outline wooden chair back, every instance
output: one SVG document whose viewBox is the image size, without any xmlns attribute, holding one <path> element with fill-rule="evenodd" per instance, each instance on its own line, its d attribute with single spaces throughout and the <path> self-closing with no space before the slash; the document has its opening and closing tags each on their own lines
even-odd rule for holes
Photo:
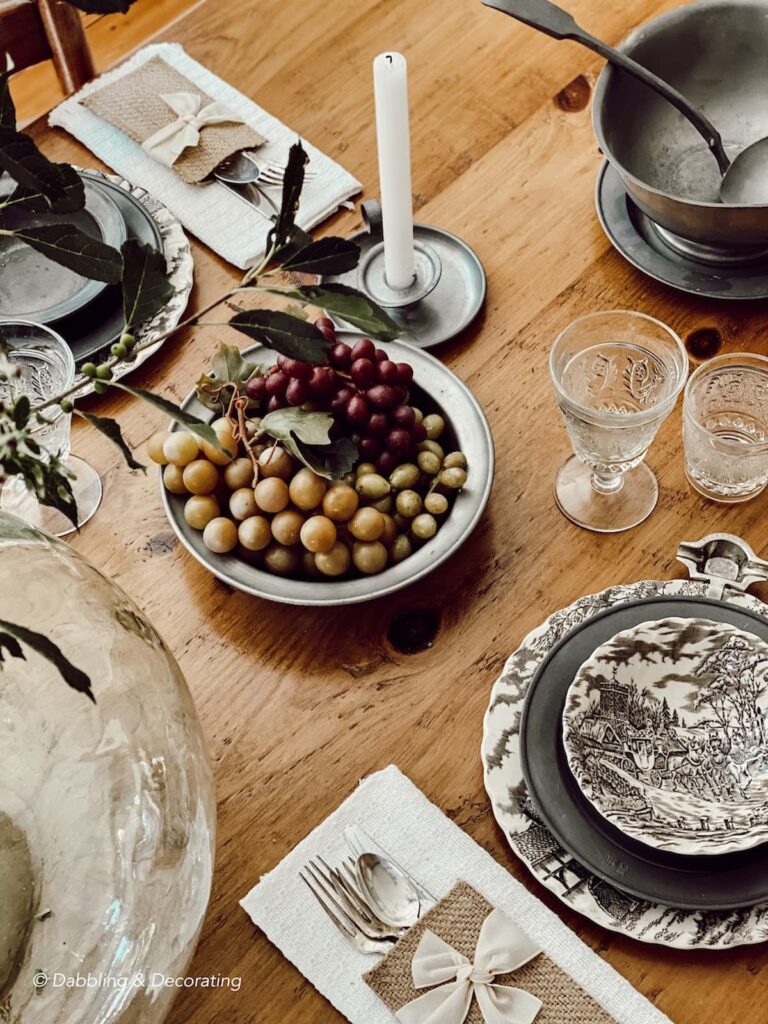
<svg viewBox="0 0 768 1024">
<path fill-rule="evenodd" d="M 46 60 L 52 60 L 64 92 L 69 95 L 95 76 L 95 70 L 78 10 L 61 0 L 0 0 L 0 65 L 5 54 L 10 56 L 17 71 Z"/>
</svg>

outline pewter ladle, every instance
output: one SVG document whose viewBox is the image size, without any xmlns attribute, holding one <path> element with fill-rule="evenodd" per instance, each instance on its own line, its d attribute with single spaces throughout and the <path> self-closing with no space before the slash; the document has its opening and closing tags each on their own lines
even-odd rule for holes
<svg viewBox="0 0 768 1024">
<path fill-rule="evenodd" d="M 612 47 L 579 27 L 571 15 L 548 0 L 482 0 L 485 5 L 496 9 L 557 39 L 569 39 L 577 42 L 606 58 L 609 62 L 640 80 L 677 108 L 702 136 L 717 162 L 723 178 L 720 189 L 720 195 L 723 202 L 730 204 L 756 205 L 768 202 L 768 139 L 762 139 L 746 148 L 731 161 L 725 151 L 721 135 L 709 119 L 696 109 L 673 87 L 624 53 Z"/>
</svg>

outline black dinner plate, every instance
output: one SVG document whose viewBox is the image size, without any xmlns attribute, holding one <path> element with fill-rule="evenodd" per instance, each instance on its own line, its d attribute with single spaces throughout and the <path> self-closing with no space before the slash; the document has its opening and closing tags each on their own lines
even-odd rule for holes
<svg viewBox="0 0 768 1024">
<path fill-rule="evenodd" d="M 550 652 L 532 680 L 522 718 L 520 734 L 521 761 L 528 791 L 546 825 L 564 848 L 586 868 L 627 893 L 652 902 L 694 910 L 731 910 L 768 900 L 768 844 L 724 855 L 683 855 L 655 849 L 622 833 L 599 814 L 582 792 L 569 768 L 562 740 L 562 718 L 566 694 L 579 669 L 599 646 L 621 631 L 643 622 L 671 617 L 702 618 L 730 624 L 768 640 L 768 620 L 736 605 L 704 598 L 668 596 L 626 603 L 606 610 L 572 630 Z"/>
<path fill-rule="evenodd" d="M 121 290 L 118 284 L 107 288 L 84 309 L 60 322 L 56 328 L 70 346 L 78 365 L 101 352 L 108 352 L 110 346 L 119 339 L 124 325 Z M 105 191 L 116 204 L 126 224 L 128 238 L 150 244 L 162 252 L 163 242 L 159 227 L 141 202 L 116 183 L 94 176 L 89 179 Z M 83 177 L 89 177 L 85 171 Z"/>
</svg>

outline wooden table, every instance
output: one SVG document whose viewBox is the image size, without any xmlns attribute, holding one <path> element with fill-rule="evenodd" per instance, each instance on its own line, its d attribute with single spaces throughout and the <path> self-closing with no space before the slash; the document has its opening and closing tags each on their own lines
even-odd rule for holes
<svg viewBox="0 0 768 1024">
<path fill-rule="evenodd" d="M 183 991 L 169 1019 L 172 1024 L 300 1024 L 338 1020 L 336 1013 L 253 927 L 237 900 L 353 789 L 359 778 L 394 761 L 444 811 L 566 920 L 592 946 L 678 1024 L 765 1024 L 766 947 L 746 947 L 725 953 L 685 953 L 637 943 L 593 926 L 533 883 L 495 825 L 483 787 L 479 750 L 483 718 L 493 680 L 526 631 L 580 595 L 623 581 L 684 575 L 674 558 L 677 541 L 725 530 L 742 535 L 760 552 L 768 548 L 768 496 L 733 509 L 708 503 L 689 490 L 683 474 L 679 409 L 665 424 L 649 454 L 661 486 L 661 500 L 651 519 L 630 533 L 600 537 L 569 524 L 555 508 L 551 481 L 569 446 L 551 394 L 545 356 L 557 331 L 580 313 L 615 307 L 640 309 L 667 322 L 686 340 L 693 360 L 736 348 L 768 352 L 765 306 L 692 299 L 644 278 L 611 249 L 594 215 L 594 184 L 601 160 L 590 126 L 589 103 L 600 61 L 574 45 L 554 42 L 470 0 L 259 0 L 207 1 L 179 21 L 167 35 L 361 177 L 369 197 L 378 193 L 370 61 L 381 49 L 398 48 L 409 58 L 415 200 L 419 219 L 454 231 L 476 249 L 489 275 L 486 315 L 440 355 L 471 387 L 490 417 L 499 463 L 489 510 L 470 542 L 440 570 L 410 589 L 353 611 L 300 610 L 262 602 L 234 591 L 207 574 L 178 544 L 162 512 L 156 475 L 129 474 L 106 440 L 86 429 L 75 431 L 73 448 L 99 468 L 105 484 L 102 508 L 73 543 L 141 605 L 164 636 L 186 674 L 208 736 L 218 786 L 219 836 L 212 902 L 190 974 L 243 976 L 242 990 Z M 225 329 L 205 327 L 175 339 L 135 379 L 180 400 L 203 369 Z M 673 2 L 570 0 L 573 14 L 612 43 Z M 431 644 L 415 656 L 401 653 L 388 638 L 394 616 L 430 610 L 440 624 Z M 224 292 L 235 278 L 233 269 L 195 242 L 197 306 Z M 95 407 L 122 420 L 130 443 L 139 447 L 159 425 L 139 403 L 106 396 Z M 93 156 L 62 134 L 38 124 L 35 132 L 49 155 L 93 166 Z M 360 227 L 358 215 L 344 213 L 322 228 L 345 234 Z"/>
</svg>

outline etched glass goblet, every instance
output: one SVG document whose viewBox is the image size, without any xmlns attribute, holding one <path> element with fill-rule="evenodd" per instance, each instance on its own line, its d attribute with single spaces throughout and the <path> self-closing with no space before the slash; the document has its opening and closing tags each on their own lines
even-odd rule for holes
<svg viewBox="0 0 768 1024">
<path fill-rule="evenodd" d="M 0 399 L 13 400 L 23 393 L 33 405 L 41 403 L 72 386 L 75 379 L 75 361 L 71 350 L 62 337 L 47 327 L 28 321 L 0 321 L 0 333 L 8 349 L 7 359 L 18 368 L 18 376 L 0 383 Z M 71 416 L 55 404 L 41 414 L 47 422 L 34 425 L 31 436 L 45 454 L 58 455 L 64 464 L 77 506 L 78 528 L 89 520 L 100 504 L 103 489 L 98 474 L 86 461 L 70 454 Z M 71 521 L 57 509 L 41 504 L 18 475 L 8 478 L 0 493 L 0 508 L 56 536 L 63 536 L 75 530 Z"/>
<path fill-rule="evenodd" d="M 557 399 L 575 454 L 560 468 L 555 481 L 556 504 L 569 519 L 580 526 L 598 532 L 619 532 L 638 525 L 653 511 L 658 499 L 658 483 L 652 470 L 642 461 L 662 422 L 670 414 L 684 386 L 688 369 L 688 356 L 680 339 L 669 327 L 647 315 L 629 311 L 610 311 L 586 315 L 569 325 L 556 340 L 550 353 L 550 369 Z"/>
<path fill-rule="evenodd" d="M 686 475 L 692 486 L 707 498 L 724 503 L 735 503 L 751 499 L 763 491 L 768 483 L 768 358 L 758 354 L 734 353 L 715 357 L 695 370 L 686 387 L 683 409 L 683 431 Z"/>
</svg>

